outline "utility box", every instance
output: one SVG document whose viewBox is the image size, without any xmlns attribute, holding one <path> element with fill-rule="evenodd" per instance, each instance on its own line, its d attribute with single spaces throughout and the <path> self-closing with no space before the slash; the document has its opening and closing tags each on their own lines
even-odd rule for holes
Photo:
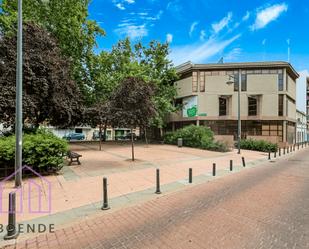
<svg viewBox="0 0 309 249">
<path fill-rule="evenodd" d="M 177 145 L 178 143 L 178 147 L 182 147 L 183 145 L 183 139 L 182 138 L 178 138 Z"/>
</svg>

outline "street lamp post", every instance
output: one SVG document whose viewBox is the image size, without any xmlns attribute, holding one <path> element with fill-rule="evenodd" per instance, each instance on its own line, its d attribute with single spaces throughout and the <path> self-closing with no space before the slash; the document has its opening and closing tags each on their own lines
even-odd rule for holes
<svg viewBox="0 0 309 249">
<path fill-rule="evenodd" d="M 242 153 L 241 152 L 240 146 L 241 136 L 241 119 L 240 108 L 241 102 L 240 104 L 241 88 L 242 84 L 241 83 L 241 69 L 239 69 L 238 76 L 239 77 L 238 80 L 238 130 L 237 134 L 238 146 L 238 154 Z M 230 78 L 228 82 L 227 83 L 228 85 L 235 84 L 236 82 L 235 76 L 231 75 L 230 74 Z M 230 79 L 232 78 L 233 80 Z"/>
<path fill-rule="evenodd" d="M 18 0 L 18 19 L 17 42 L 17 55 L 16 78 L 16 101 L 15 132 L 16 136 L 15 159 L 15 187 L 20 187 L 22 184 L 22 126 L 23 124 L 22 117 L 22 69 L 23 71 L 22 64 L 23 66 L 22 59 L 22 31 L 23 27 L 22 22 L 22 0 Z"/>
</svg>

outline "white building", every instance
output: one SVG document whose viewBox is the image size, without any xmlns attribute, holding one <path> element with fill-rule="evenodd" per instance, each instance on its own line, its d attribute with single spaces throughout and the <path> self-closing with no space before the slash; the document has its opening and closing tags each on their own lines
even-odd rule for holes
<svg viewBox="0 0 309 249">
<path fill-rule="evenodd" d="M 296 143 L 301 143 L 306 141 L 307 139 L 307 117 L 305 113 L 298 110 L 297 109 L 296 116 L 297 123 L 296 128 Z"/>
</svg>

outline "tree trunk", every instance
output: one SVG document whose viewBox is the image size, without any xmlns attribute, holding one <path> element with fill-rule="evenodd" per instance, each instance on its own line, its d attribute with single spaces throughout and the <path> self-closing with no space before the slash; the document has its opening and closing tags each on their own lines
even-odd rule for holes
<svg viewBox="0 0 309 249">
<path fill-rule="evenodd" d="M 131 127 L 131 141 L 132 155 L 132 161 L 134 161 L 135 160 L 134 155 L 134 139 L 133 134 L 133 130 Z"/>
<path fill-rule="evenodd" d="M 99 128 L 99 149 L 101 152 L 102 148 L 102 123 L 100 123 Z"/>
<path fill-rule="evenodd" d="M 103 141 L 106 142 L 107 126 L 107 124 L 105 121 L 104 128 L 104 134 Z"/>
<path fill-rule="evenodd" d="M 148 147 L 148 143 L 147 134 L 147 128 L 144 129 L 145 141 L 147 147 Z"/>
</svg>

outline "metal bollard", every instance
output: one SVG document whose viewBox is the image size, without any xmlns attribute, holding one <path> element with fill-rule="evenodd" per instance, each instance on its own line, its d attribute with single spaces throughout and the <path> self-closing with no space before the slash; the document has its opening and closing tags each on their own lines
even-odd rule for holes
<svg viewBox="0 0 309 249">
<path fill-rule="evenodd" d="M 107 179 L 105 176 L 103 179 L 103 205 L 101 209 L 104 210 L 109 210 L 110 208 L 108 204 L 108 200 L 107 185 Z"/>
<path fill-rule="evenodd" d="M 160 170 L 158 169 L 156 169 L 156 192 L 154 193 L 159 194 L 161 194 L 160 187 Z"/>
<path fill-rule="evenodd" d="M 274 154 L 274 158 L 278 157 L 277 156 L 277 151 L 275 151 Z"/>
<path fill-rule="evenodd" d="M 298 151 L 300 147 L 299 146 L 299 142 L 298 145 Z"/>
<path fill-rule="evenodd" d="M 242 161 L 243 167 L 246 167 L 245 159 L 246 158 L 242 157 Z"/>
<path fill-rule="evenodd" d="M 230 171 L 233 171 L 233 160 L 230 160 Z"/>
<path fill-rule="evenodd" d="M 279 157 L 281 157 L 281 148 L 279 148 Z"/>
<path fill-rule="evenodd" d="M 287 148 L 287 154 L 289 154 L 289 145 Z"/>
<path fill-rule="evenodd" d="M 295 153 L 295 149 L 296 145 L 294 143 L 293 150 Z"/>
<path fill-rule="evenodd" d="M 286 153 L 286 148 L 284 147 L 283 151 L 283 155 L 287 154 Z"/>
<path fill-rule="evenodd" d="M 268 160 L 271 160 L 271 154 L 269 150 L 268 155 Z"/>
<path fill-rule="evenodd" d="M 8 220 L 7 233 L 4 237 L 4 240 L 8 240 L 15 239 L 18 237 L 19 233 L 16 229 L 16 194 L 15 192 L 11 192 L 10 194 L 9 192 L 9 203 Z"/>
<path fill-rule="evenodd" d="M 189 183 L 192 183 L 192 168 L 189 168 Z"/>
<path fill-rule="evenodd" d="M 217 164 L 213 163 L 213 167 L 212 174 L 214 176 L 216 176 L 216 165 Z"/>
</svg>

